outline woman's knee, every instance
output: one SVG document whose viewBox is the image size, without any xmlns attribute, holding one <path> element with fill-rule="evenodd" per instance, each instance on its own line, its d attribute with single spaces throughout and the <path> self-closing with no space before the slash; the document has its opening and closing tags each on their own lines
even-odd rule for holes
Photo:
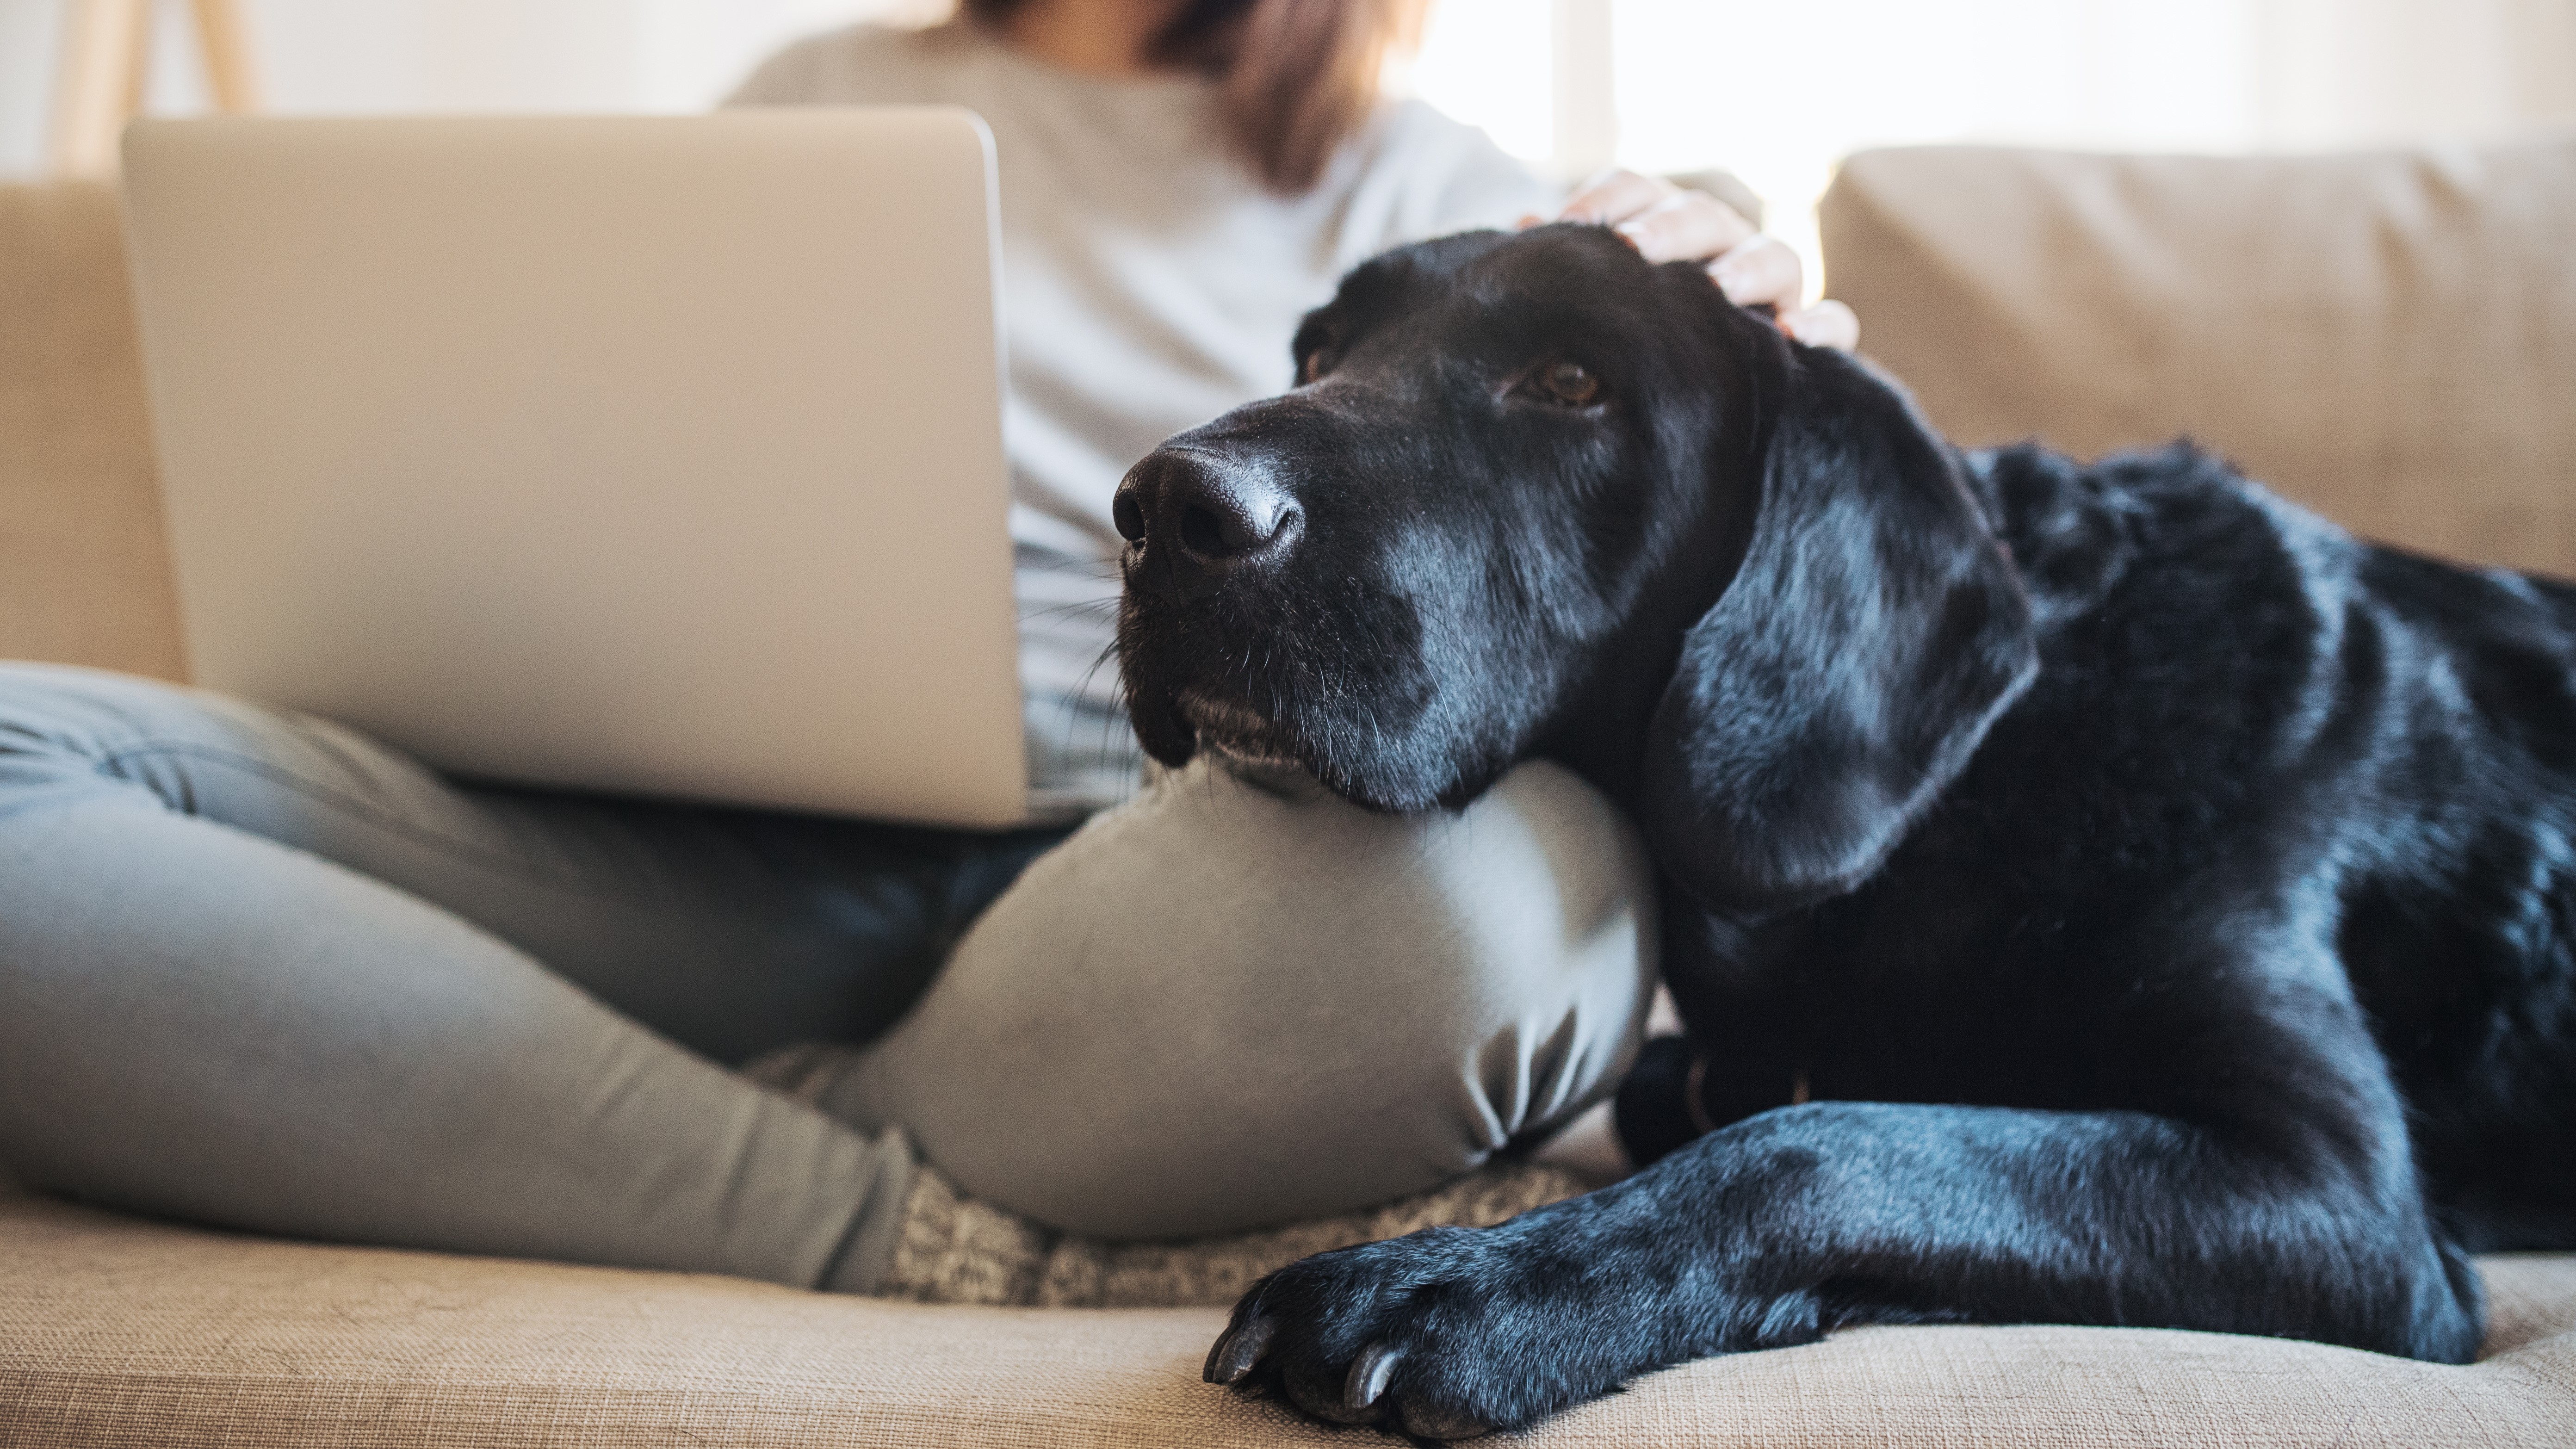
<svg viewBox="0 0 2576 1449">
<path fill-rule="evenodd" d="M 329 855 L 318 843 L 334 821 L 355 814 L 392 814 L 442 788 L 428 770 L 369 739 L 324 721 L 271 709 L 232 697 L 140 677 L 74 667 L 0 663 L 0 817 L 42 805 L 151 804 Z"/>
<path fill-rule="evenodd" d="M 977 926 L 931 996 L 866 1067 L 864 1093 L 877 1113 L 910 1127 L 930 1158 L 976 1194 L 1084 1233 L 1144 1237 L 1219 1232 L 1348 1208 L 1424 1189 L 1475 1166 L 1511 1138 L 1565 1118 L 1610 1087 L 1634 1051 L 1654 982 L 1651 874 L 1632 830 L 1600 795 L 1554 765 L 1526 765 L 1457 815 L 1395 817 L 1366 813 L 1300 780 L 1261 782 L 1201 762 L 1094 824 L 1036 866 Z"/>
<path fill-rule="evenodd" d="M 194 692 L 148 679 L 74 667 L 12 662 L 0 663 L 0 815 L 122 790 L 134 782 L 120 778 L 121 768 L 159 744 L 202 740 L 211 726 Z"/>
</svg>

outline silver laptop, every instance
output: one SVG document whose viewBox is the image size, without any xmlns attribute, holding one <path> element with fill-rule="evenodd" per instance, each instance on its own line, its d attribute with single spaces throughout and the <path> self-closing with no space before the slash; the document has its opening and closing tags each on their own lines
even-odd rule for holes
<svg viewBox="0 0 2576 1449">
<path fill-rule="evenodd" d="M 776 109 L 685 118 L 143 121 L 124 142 L 131 259 L 187 649 L 199 684 L 349 723 L 453 772 L 492 779 L 979 827 L 1020 821 L 1028 803 L 1001 428 L 994 158 L 980 119 L 951 108 Z"/>
</svg>

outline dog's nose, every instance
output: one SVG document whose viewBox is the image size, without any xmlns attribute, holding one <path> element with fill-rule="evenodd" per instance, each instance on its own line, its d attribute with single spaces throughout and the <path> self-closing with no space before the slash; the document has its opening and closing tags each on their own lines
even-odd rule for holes
<svg viewBox="0 0 2576 1449">
<path fill-rule="evenodd" d="M 1291 496 L 1262 467 L 1175 450 L 1159 450 L 1129 470 L 1113 500 L 1113 521 L 1124 539 L 1165 555 L 1164 565 L 1178 572 L 1211 575 L 1248 560 L 1271 555 L 1284 548 L 1296 530 L 1300 515 Z"/>
</svg>

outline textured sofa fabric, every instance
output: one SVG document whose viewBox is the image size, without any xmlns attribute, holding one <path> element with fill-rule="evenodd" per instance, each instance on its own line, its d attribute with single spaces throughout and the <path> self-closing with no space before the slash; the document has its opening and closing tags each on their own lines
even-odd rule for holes
<svg viewBox="0 0 2576 1449">
<path fill-rule="evenodd" d="M 2576 575 L 2576 136 L 2563 141 L 2467 150 L 2272 158 L 2107 157 L 1987 148 L 1927 148 L 1863 153 L 1845 163 L 1820 212 L 1831 289 L 1863 318 L 1865 351 L 1901 376 L 1943 432 L 1967 446 L 2037 437 L 2082 456 L 2189 434 L 2286 494 L 2362 534 L 2466 560 Z"/>
<path fill-rule="evenodd" d="M 2569 350 L 2576 342 L 2565 239 L 2576 192 L 2563 151 L 2302 163 L 2209 189 L 2242 163 L 2125 162 L 1993 152 L 1884 153 L 1852 162 L 1827 209 L 1834 286 L 1862 307 L 1871 345 L 1965 441 L 2039 433 L 2083 450 L 2191 429 L 2246 458 L 2334 517 L 2417 545 L 2576 571 Z M 1175 1445 L 1363 1445 L 1393 1441 L 1316 1429 L 1198 1382 L 1219 1311 L 944 1308 L 804 1294 L 754 1283 L 281 1242 L 124 1217 L 0 1190 L 0 1445 Z M 2497 1309 L 2484 1363 L 2453 1369 L 2298 1343 L 2152 1331 L 1941 1327 L 1857 1331 L 1808 1348 L 1687 1365 L 1548 1422 L 1531 1445 L 2171 1446 L 2576 1446 L 2576 1256 L 2490 1260 Z M 182 670 L 110 193 L 95 187 L 0 188 L 0 653 L 177 677 Z M 2362 284 L 2422 275 L 2511 305 L 2397 305 Z M 2393 175 L 2424 189 L 2427 210 L 2373 223 Z M 2453 468 L 2430 430 L 2445 415 L 2474 424 Z M 2301 255 L 2340 256 L 2344 291 L 2324 286 Z M 2357 444 L 2333 420 L 2384 430 Z"/>
<path fill-rule="evenodd" d="M 1222 1311 L 935 1308 L 817 1295 L 748 1282 L 286 1243 L 169 1227 L 41 1200 L 0 1201 L 0 1444 L 463 1446 L 710 1444 L 750 1446 L 1340 1446 L 1395 1441 L 1316 1428 L 1198 1382 Z M 2486 1270 L 2500 1305 L 2486 1360 L 2448 1369 L 2304 1343 L 2142 1330 L 1952 1327 L 1858 1330 L 1807 1348 L 1703 1362 L 1649 1377 L 1626 1393 L 1561 1415 L 1519 1441 L 1535 1446 L 2065 1446 L 2504 1446 L 2557 1449 L 2576 1443 L 2576 1260 L 2491 1259 Z"/>
<path fill-rule="evenodd" d="M 184 672 L 114 192 L 101 184 L 0 188 L 0 657 L 76 662 L 177 680 Z"/>
</svg>

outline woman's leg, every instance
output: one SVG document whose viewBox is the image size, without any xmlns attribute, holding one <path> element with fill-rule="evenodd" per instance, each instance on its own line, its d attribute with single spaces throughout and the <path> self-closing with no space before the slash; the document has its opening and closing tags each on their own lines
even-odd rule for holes
<svg viewBox="0 0 2576 1449">
<path fill-rule="evenodd" d="M 974 1196 L 1058 1227 L 1107 1239 L 1212 1235 L 1352 1209 L 1423 1191 L 1475 1167 L 1508 1143 L 1559 1123 L 1609 1091 L 1635 1052 L 1656 981 L 1651 872 L 1636 836 L 1605 799 L 1554 765 L 1526 765 L 1458 815 L 1395 818 L 1361 811 L 1299 777 L 1248 779 L 1203 760 L 1091 824 L 1035 865 L 983 916 L 916 1011 L 877 1045 L 832 1063 L 816 1099 L 846 1121 L 902 1125 L 927 1159 Z"/>
<path fill-rule="evenodd" d="M 797 1035 L 864 1035 L 897 1012 L 967 916 L 1040 842 L 908 851 L 904 837 L 749 815 L 462 789 L 348 732 L 138 680 L 72 669 L 0 667 L 0 1162 L 31 1183 L 130 1207 L 292 1235 L 734 1274 L 796 1284 L 866 1288 L 888 1251 L 910 1169 L 900 1138 L 875 1140 L 750 1084 L 630 1020 L 620 1009 L 705 1052 L 733 1059 Z"/>
</svg>

